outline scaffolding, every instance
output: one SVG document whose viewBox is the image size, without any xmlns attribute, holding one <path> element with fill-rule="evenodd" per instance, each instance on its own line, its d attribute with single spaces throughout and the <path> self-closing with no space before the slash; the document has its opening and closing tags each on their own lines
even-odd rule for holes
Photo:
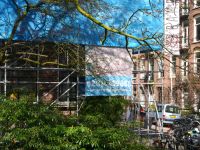
<svg viewBox="0 0 200 150">
<path fill-rule="evenodd" d="M 19 97 L 23 90 L 23 92 L 31 93 L 35 98 L 35 103 L 39 103 L 40 101 L 47 102 L 51 105 L 57 106 L 62 110 L 66 111 L 69 115 L 73 113 L 78 114 L 82 100 L 84 99 L 85 85 L 85 49 L 82 45 L 64 44 L 59 44 L 47 42 L 42 43 L 28 42 L 21 42 L 17 41 L 11 46 L 6 49 L 5 53 L 5 57 L 4 61 L 0 62 L 0 90 L 5 96 L 9 96 L 13 93 L 17 93 Z M 138 67 L 132 73 L 138 75 L 145 74 L 145 82 L 141 82 L 140 77 L 138 82 L 134 82 L 133 85 L 137 85 L 138 93 L 136 100 L 140 103 L 144 101 L 147 109 L 150 103 L 156 104 L 155 99 L 152 95 L 153 91 L 151 86 L 158 85 L 162 86 L 164 83 L 158 83 L 150 82 L 150 75 L 152 75 L 156 72 L 160 72 L 160 69 L 156 71 L 152 69 L 151 72 L 147 66 L 146 70 L 141 70 L 141 67 Z M 139 96 L 142 91 L 145 93 L 145 100 L 141 100 Z M 148 66 L 150 61 L 149 54 L 147 54 L 147 58 Z M 140 66 L 140 59 L 137 59 L 136 64 Z M 149 132 L 149 125 L 148 130 Z M 149 124 L 149 118 L 148 121 Z"/>
<path fill-rule="evenodd" d="M 162 91 L 161 95 L 163 95 L 163 77 L 161 74 L 161 82 L 155 82 L 154 79 L 154 75 L 159 73 L 163 74 L 163 65 L 157 65 L 158 66 L 155 70 L 154 66 L 151 66 L 152 61 L 153 61 L 153 65 L 157 63 L 158 64 L 157 59 L 153 58 L 155 57 L 150 58 L 150 55 L 155 56 L 153 55 L 158 55 L 153 52 L 148 52 L 144 54 L 141 54 L 139 50 L 137 54 L 136 52 L 135 55 L 132 55 L 136 58 L 134 59 L 133 74 L 133 96 L 135 97 L 134 100 L 141 105 L 138 106 L 142 107 L 141 106 L 145 107 L 146 111 L 146 119 L 145 117 L 147 124 L 147 132 L 144 134 L 148 136 L 151 134 L 156 134 L 154 133 L 150 133 L 150 124 L 149 109 L 150 105 L 154 105 L 156 110 L 156 114 L 158 117 L 157 101 L 155 95 L 154 97 L 154 92 L 155 86 L 157 86 L 161 87 Z M 160 136 L 161 137 L 163 133 L 163 124 L 159 118 L 157 121 L 157 122 L 160 127 L 158 133 Z M 143 134 L 141 132 L 141 126 L 139 129 L 139 134 Z M 163 103 L 163 98 L 161 98 L 160 102 Z M 161 63 L 162 64 L 163 63 L 162 61 L 164 60 L 160 59 Z M 138 58 L 140 57 L 143 56 L 143 58 L 142 59 Z M 143 66 L 141 65 L 142 63 L 143 65 Z M 135 92 L 134 90 L 135 88 Z"/>
<path fill-rule="evenodd" d="M 43 102 L 48 104 L 57 106 L 63 111 L 67 112 L 67 116 L 73 113 L 78 114 L 80 103 L 84 97 L 84 66 L 83 62 L 85 58 L 83 54 L 84 52 L 84 47 L 79 45 L 67 44 L 59 44 L 47 42 L 40 43 L 30 42 L 25 42 L 15 41 L 10 47 L 5 50 L 5 57 L 4 61 L 0 62 L 0 92 L 5 94 L 3 95 L 8 96 L 15 93 L 19 99 L 22 92 L 32 94 L 35 98 L 35 103 Z M 1 46 L 2 48 L 6 42 L 2 42 Z"/>
</svg>

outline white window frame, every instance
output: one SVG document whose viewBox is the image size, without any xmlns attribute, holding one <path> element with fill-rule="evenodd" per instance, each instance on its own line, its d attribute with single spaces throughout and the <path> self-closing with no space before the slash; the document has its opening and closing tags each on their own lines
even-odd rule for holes
<svg viewBox="0 0 200 150">
<path fill-rule="evenodd" d="M 194 63 L 194 69 L 195 73 L 199 73 L 200 73 L 200 57 L 198 59 L 197 57 L 197 53 L 199 53 L 199 57 L 200 55 L 200 50 L 196 51 L 195 50 Z M 197 69 L 198 65 L 198 61 L 196 60 L 199 60 L 199 72 L 198 71 L 198 67 Z"/>
<path fill-rule="evenodd" d="M 176 56 L 175 55 L 171 55 L 170 58 L 170 78 L 175 78 L 176 76 Z"/>
<path fill-rule="evenodd" d="M 158 60 L 158 78 L 162 78 L 164 75 L 164 70 L 163 61 L 162 60 Z"/>
<path fill-rule="evenodd" d="M 135 80 L 137 77 L 138 72 L 136 71 L 138 71 L 137 68 L 137 64 L 135 62 L 133 65 L 133 79 Z"/>
<path fill-rule="evenodd" d="M 145 73 L 144 72 L 146 68 L 145 65 L 145 59 L 142 58 L 142 60 L 141 58 L 139 64 L 140 62 L 140 71 L 142 71 L 142 73 L 140 73 L 140 79 L 144 79 L 145 77 Z"/>
<path fill-rule="evenodd" d="M 153 79 L 154 77 L 154 59 L 150 59 L 149 62 L 149 81 L 155 80 Z"/>
<path fill-rule="evenodd" d="M 181 66 L 182 72 L 182 77 L 187 77 L 188 75 L 188 60 L 185 59 L 181 61 L 181 65 L 182 67 Z"/>
<path fill-rule="evenodd" d="M 198 25 L 200 29 L 200 22 L 197 24 L 196 22 L 198 17 L 200 20 L 200 15 L 196 15 L 198 16 L 194 17 L 194 42 L 196 42 L 200 41 L 200 36 L 199 34 L 199 39 L 197 41 L 197 27 Z"/>
<path fill-rule="evenodd" d="M 183 89 L 182 94 L 182 105 L 184 109 L 188 103 L 188 97 L 189 95 L 188 91 L 187 91 Z"/>
<path fill-rule="evenodd" d="M 189 29 L 188 31 L 188 25 L 185 24 L 187 23 L 183 21 L 182 26 L 182 46 L 183 48 L 188 47 L 188 40 L 189 34 L 188 33 Z"/>
</svg>

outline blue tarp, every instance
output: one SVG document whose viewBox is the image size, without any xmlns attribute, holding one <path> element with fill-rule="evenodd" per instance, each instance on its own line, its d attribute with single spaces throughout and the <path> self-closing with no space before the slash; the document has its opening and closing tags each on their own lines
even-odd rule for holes
<svg viewBox="0 0 200 150">
<path fill-rule="evenodd" d="M 36 9 L 31 10 L 23 20 L 21 21 L 13 40 L 34 41 L 47 41 L 60 42 L 98 46 L 102 46 L 101 42 L 104 38 L 105 29 L 95 24 L 87 18 L 77 12 L 73 4 L 67 5 L 64 4 L 60 6 L 52 5 L 42 5 L 43 11 Z M 97 8 L 87 4 L 81 4 L 82 8 L 92 14 L 95 18 L 108 26 L 140 38 L 155 36 L 163 34 L 163 0 L 98 0 L 99 4 Z M 125 76 L 109 75 L 105 76 L 100 74 L 101 81 L 91 76 L 86 76 L 86 86 L 85 92 L 87 96 L 95 96 L 102 95 L 106 96 L 117 95 L 125 95 L 132 96 L 132 78 L 131 73 Z M 140 47 L 138 50 L 142 52 L 153 50 L 161 50 L 161 46 L 154 40 L 146 40 L 151 45 L 146 46 L 144 42 L 139 42 L 131 38 L 125 39 L 125 37 L 116 33 L 108 32 L 107 37 L 103 46 L 110 47 L 121 47 L 136 48 Z M 16 20 L 18 16 L 16 7 L 11 0 L 0 0 L 0 38 L 5 40 L 9 38 Z M 16 0 L 18 6 L 21 11 L 21 14 L 25 12 L 26 4 L 24 0 Z M 36 4 L 40 0 L 26 0 L 32 4 Z M 105 84 L 102 79 L 109 82 L 109 84 Z M 128 40 L 128 45 L 126 45 L 126 40 Z"/>
<path fill-rule="evenodd" d="M 101 41 L 104 37 L 104 29 L 95 24 L 75 10 L 72 4 L 67 7 L 56 6 L 46 5 L 42 6 L 47 10 L 51 10 L 51 14 L 47 15 L 44 11 L 42 11 L 35 9 L 30 11 L 20 24 L 20 25 L 14 37 L 15 40 L 27 40 L 31 41 L 42 40 L 63 42 L 79 44 L 92 45 L 102 45 Z M 89 12 L 100 21 L 111 27 L 121 30 L 129 34 L 142 38 L 148 36 L 156 34 L 163 34 L 163 0 L 104 0 L 100 1 L 99 9 L 94 8 L 90 5 L 83 4 L 82 7 Z M 6 39 L 10 36 L 14 23 L 17 18 L 17 11 L 16 7 L 11 0 L 0 0 L 0 39 Z M 103 46 L 126 47 L 125 37 L 114 33 L 108 32 L 107 38 Z M 128 47 L 135 48 L 140 44 L 137 41 L 129 38 Z M 17 0 L 17 4 L 23 12 L 26 8 L 26 4 L 24 0 Z M 153 49 L 158 50 L 160 49 L 160 46 L 152 42 L 156 41 L 149 40 Z M 28 0 L 28 2 L 34 4 L 39 1 Z"/>
<path fill-rule="evenodd" d="M 86 80 L 87 82 L 85 91 L 86 96 L 100 96 L 98 95 L 105 96 L 120 96 L 118 95 L 125 96 L 123 95 L 131 96 L 132 94 L 132 83 L 131 85 L 132 77 L 130 76 L 110 76 L 106 75 L 108 76 L 99 76 L 99 79 L 91 76 L 86 76 Z"/>
</svg>

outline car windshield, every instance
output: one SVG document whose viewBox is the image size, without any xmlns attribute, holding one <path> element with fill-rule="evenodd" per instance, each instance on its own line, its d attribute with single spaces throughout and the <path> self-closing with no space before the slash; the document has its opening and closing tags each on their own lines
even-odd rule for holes
<svg viewBox="0 0 200 150">
<path fill-rule="evenodd" d="M 171 113 L 179 113 L 180 111 L 178 107 L 174 106 L 166 106 L 166 112 Z"/>
</svg>

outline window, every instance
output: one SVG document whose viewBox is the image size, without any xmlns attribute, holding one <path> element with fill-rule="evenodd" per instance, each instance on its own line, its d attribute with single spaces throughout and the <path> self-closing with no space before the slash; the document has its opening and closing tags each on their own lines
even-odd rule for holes
<svg viewBox="0 0 200 150">
<path fill-rule="evenodd" d="M 165 106 L 157 106 L 157 108 L 158 112 L 162 112 L 164 107 Z"/>
<path fill-rule="evenodd" d="M 180 113 L 179 107 L 173 106 L 166 106 L 166 112 L 169 113 Z"/>
<path fill-rule="evenodd" d="M 137 64 L 135 62 L 133 65 L 133 79 L 136 79 L 137 75 L 138 71 L 137 73 Z"/>
<path fill-rule="evenodd" d="M 188 45 L 188 20 L 184 20 L 186 21 L 183 21 L 182 26 L 182 47 L 187 47 Z"/>
<path fill-rule="evenodd" d="M 163 96 L 161 95 L 163 95 L 162 88 L 163 87 L 157 87 L 158 97 L 158 102 L 161 103 L 162 101 Z"/>
<path fill-rule="evenodd" d="M 149 80 L 152 80 L 150 81 L 154 80 L 154 59 L 151 59 L 149 62 Z"/>
<path fill-rule="evenodd" d="M 158 74 L 158 78 L 164 77 L 164 71 L 163 67 L 164 69 L 163 63 L 160 59 L 158 62 L 158 72 L 159 70 Z"/>
<path fill-rule="evenodd" d="M 171 78 L 174 77 L 175 77 L 176 73 L 176 56 L 172 55 L 171 57 L 170 68 L 170 72 Z"/>
<path fill-rule="evenodd" d="M 137 95 L 137 89 L 136 85 L 133 85 L 133 96 L 136 97 Z"/>
<path fill-rule="evenodd" d="M 196 51 L 198 52 L 195 52 L 195 69 L 196 73 L 200 73 L 200 51 Z"/>
<path fill-rule="evenodd" d="M 140 71 L 143 73 L 140 73 L 140 79 L 144 79 L 145 77 L 145 72 L 144 74 L 145 70 L 145 59 L 141 59 L 140 62 Z"/>
<path fill-rule="evenodd" d="M 182 69 L 181 67 L 182 71 L 182 76 L 185 77 L 188 75 L 188 60 L 184 60 L 186 59 L 182 60 Z"/>
<path fill-rule="evenodd" d="M 195 35 L 194 39 L 195 41 L 199 41 L 200 39 L 200 16 L 196 16 L 198 17 L 195 17 L 194 24 L 195 24 L 194 31 L 194 37 Z"/>
<path fill-rule="evenodd" d="M 188 107 L 189 106 L 189 102 L 188 97 L 189 94 L 187 89 L 183 89 L 182 95 L 183 97 L 182 96 L 183 100 L 183 105 L 184 107 Z"/>
</svg>

